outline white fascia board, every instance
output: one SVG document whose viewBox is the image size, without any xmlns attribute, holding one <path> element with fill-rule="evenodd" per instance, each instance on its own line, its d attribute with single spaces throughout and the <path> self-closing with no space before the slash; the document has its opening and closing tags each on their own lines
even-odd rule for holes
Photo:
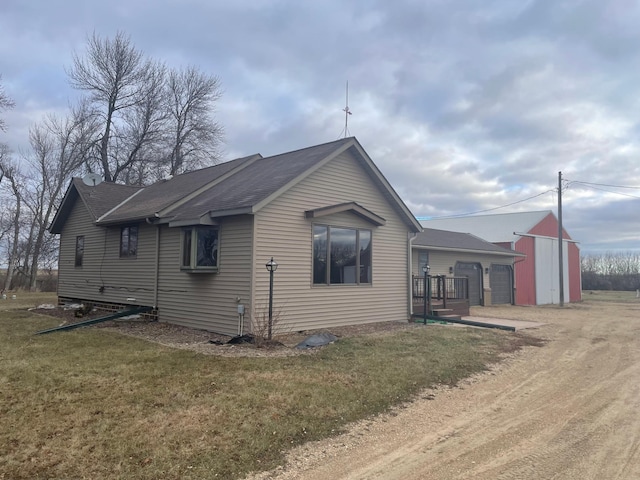
<svg viewBox="0 0 640 480">
<path fill-rule="evenodd" d="M 523 236 L 523 237 L 540 238 L 547 239 L 558 240 L 558 236 L 548 236 L 525 233 L 514 232 L 514 235 Z M 574 243 L 578 244 L 582 242 L 576 240 L 563 238 L 563 242 Z"/>
</svg>

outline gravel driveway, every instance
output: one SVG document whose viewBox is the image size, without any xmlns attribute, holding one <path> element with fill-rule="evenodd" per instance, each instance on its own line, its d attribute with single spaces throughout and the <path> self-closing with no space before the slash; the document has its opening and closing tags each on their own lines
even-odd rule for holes
<svg viewBox="0 0 640 480">
<path fill-rule="evenodd" d="M 542 348 L 526 348 L 490 372 L 469 380 L 455 388 L 445 388 L 424 392 L 422 399 L 384 416 L 357 424 L 347 433 L 336 438 L 307 445 L 292 451 L 285 468 L 251 477 L 255 479 L 417 479 L 558 479 L 567 480 L 640 479 L 640 304 L 587 303 L 559 307 L 489 307 L 476 312 L 484 317 L 509 318 L 542 322 L 548 325 L 527 332 L 551 340 Z"/>
</svg>

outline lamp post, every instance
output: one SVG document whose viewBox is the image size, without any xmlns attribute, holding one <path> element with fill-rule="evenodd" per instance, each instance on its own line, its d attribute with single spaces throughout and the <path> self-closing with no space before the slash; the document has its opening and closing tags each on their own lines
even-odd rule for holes
<svg viewBox="0 0 640 480">
<path fill-rule="evenodd" d="M 422 266 L 424 277 L 423 292 L 424 290 L 424 310 L 423 321 L 425 325 L 427 324 L 428 302 L 429 304 L 430 289 L 428 283 L 430 266 L 426 264 Z"/>
<path fill-rule="evenodd" d="M 271 340 L 272 338 L 273 309 L 273 285 L 274 273 L 277 269 L 278 265 L 274 260 L 272 256 L 270 261 L 265 264 L 266 268 L 269 272 L 270 276 L 269 291 L 269 299 L 268 322 L 268 339 Z"/>
</svg>

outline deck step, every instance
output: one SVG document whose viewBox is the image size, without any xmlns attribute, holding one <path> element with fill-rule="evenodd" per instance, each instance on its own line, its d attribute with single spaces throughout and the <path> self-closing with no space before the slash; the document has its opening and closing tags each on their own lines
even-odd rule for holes
<svg viewBox="0 0 640 480">
<path fill-rule="evenodd" d="M 449 319 L 452 320 L 460 320 L 463 318 L 459 315 L 451 314 L 448 314 L 444 315 L 437 315 L 441 318 L 445 320 Z"/>
</svg>

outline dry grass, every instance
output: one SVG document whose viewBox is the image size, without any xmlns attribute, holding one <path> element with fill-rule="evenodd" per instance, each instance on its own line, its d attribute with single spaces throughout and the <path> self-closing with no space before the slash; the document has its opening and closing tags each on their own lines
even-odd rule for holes
<svg viewBox="0 0 640 480">
<path fill-rule="evenodd" d="M 599 302 L 629 303 L 640 303 L 640 298 L 636 298 L 636 291 L 601 291 L 589 290 L 587 291 L 583 291 L 582 297 L 584 301 Z"/>
<path fill-rule="evenodd" d="M 104 329 L 91 328 L 34 337 L 33 332 L 57 325 L 60 321 L 14 308 L 44 302 L 40 297 L 31 302 L 21 299 L 0 304 L 0 336 L 3 344 L 0 353 L 0 478 L 21 479 L 46 478 L 101 478 L 171 479 L 240 478 L 250 471 L 271 469 L 283 460 L 283 452 L 295 445 L 335 434 L 349 422 L 375 415 L 412 398 L 422 389 L 436 383 L 453 384 L 497 361 L 501 352 L 511 351 L 522 345 L 537 343 L 529 337 L 491 330 L 418 326 L 384 335 L 363 335 L 344 338 L 314 354 L 279 358 L 234 358 L 200 355 L 194 352 L 169 348 Z"/>
<path fill-rule="evenodd" d="M 45 293 L 34 293 L 19 291 L 11 291 L 4 294 L 8 297 L 5 299 L 0 299 L 0 311 L 20 309 L 24 309 L 47 303 L 56 305 L 57 301 L 55 294 L 47 292 Z"/>
</svg>

